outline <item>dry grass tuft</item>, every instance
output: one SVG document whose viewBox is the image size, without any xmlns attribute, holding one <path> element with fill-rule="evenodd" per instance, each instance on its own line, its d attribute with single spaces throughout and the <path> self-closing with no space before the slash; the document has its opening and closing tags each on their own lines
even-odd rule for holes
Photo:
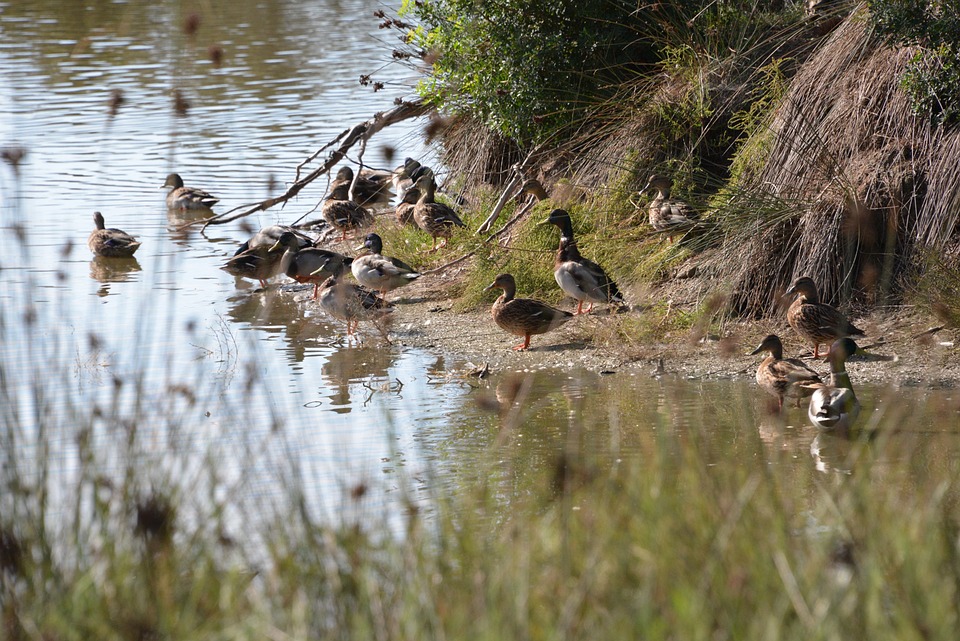
<svg viewBox="0 0 960 641">
<path fill-rule="evenodd" d="M 768 313 L 776 311 L 777 294 L 797 275 L 813 276 L 826 301 L 877 304 L 900 296 L 911 255 L 922 246 L 948 246 L 956 243 L 960 178 L 953 160 L 960 141 L 959 131 L 935 126 L 913 114 L 908 97 L 899 89 L 899 80 L 914 51 L 887 47 L 873 37 L 865 21 L 856 17 L 847 20 L 800 70 L 771 121 L 772 142 L 767 160 L 756 173 L 744 175 L 739 188 L 749 194 L 794 203 L 794 214 L 769 226 L 760 225 L 729 237 L 727 247 L 745 249 L 748 257 L 722 261 L 722 270 L 732 275 L 735 285 L 733 307 L 742 313 Z"/>
</svg>

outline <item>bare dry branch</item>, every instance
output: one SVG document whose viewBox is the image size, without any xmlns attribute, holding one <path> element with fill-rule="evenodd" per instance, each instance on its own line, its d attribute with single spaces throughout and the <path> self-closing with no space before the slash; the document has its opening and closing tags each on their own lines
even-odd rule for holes
<svg viewBox="0 0 960 641">
<path fill-rule="evenodd" d="M 329 172 L 331 168 L 341 161 L 349 150 L 359 141 L 365 150 L 366 141 L 387 126 L 424 115 L 433 109 L 419 100 L 403 102 L 389 111 L 377 113 L 371 119 L 355 125 L 351 128 L 342 132 L 339 136 L 316 152 L 297 168 L 297 178 L 282 195 L 266 199 L 257 203 L 242 205 L 210 219 L 189 223 L 184 227 L 201 222 L 204 230 L 207 226 L 227 223 L 257 212 L 266 210 L 276 205 L 285 203 L 298 195 L 301 190 L 319 177 Z M 325 150 L 335 145 L 339 140 L 340 143 L 321 165 L 303 178 L 299 177 L 301 168 L 314 159 Z"/>
<path fill-rule="evenodd" d="M 476 234 L 481 234 L 488 233 L 498 218 L 507 201 L 514 195 L 514 190 L 524 181 L 524 175 L 540 146 L 537 146 L 529 152 L 525 159 L 520 163 L 513 166 L 513 176 L 504 189 L 493 210 L 487 218 L 480 226 L 477 230 Z"/>
</svg>

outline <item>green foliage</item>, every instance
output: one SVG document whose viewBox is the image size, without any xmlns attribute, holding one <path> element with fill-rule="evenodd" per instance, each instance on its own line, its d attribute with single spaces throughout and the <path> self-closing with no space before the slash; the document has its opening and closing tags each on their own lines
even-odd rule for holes
<svg viewBox="0 0 960 641">
<path fill-rule="evenodd" d="M 481 3 L 473 0 L 428 0 L 404 5 L 401 13 L 414 15 L 422 24 L 410 33 L 410 42 L 435 57 L 430 76 L 420 84 L 420 93 L 443 110 L 474 115 L 492 129 L 516 141 L 533 141 L 575 120 L 585 109 L 584 97 L 598 90 L 609 79 L 604 70 L 629 58 L 625 54 L 634 48 L 622 23 L 628 20 L 634 3 L 608 0 L 577 1 L 573 0 L 493 0 Z"/>
<path fill-rule="evenodd" d="M 463 309 L 487 306 L 495 300 L 501 291 L 485 291 L 485 287 L 492 283 L 497 273 L 506 272 L 513 274 L 517 283 L 517 297 L 537 298 L 553 305 L 563 299 L 563 294 L 557 286 L 553 276 L 553 263 L 557 240 L 556 228 L 551 225 L 540 225 L 539 222 L 546 218 L 547 213 L 538 208 L 533 215 L 529 215 L 514 228 L 508 247 L 492 242 L 480 248 L 468 276 L 464 294 L 458 302 L 458 308 Z"/>
<path fill-rule="evenodd" d="M 759 79 L 752 91 L 748 102 L 745 108 L 733 114 L 729 121 L 729 125 L 732 130 L 740 132 L 740 137 L 730 171 L 732 182 L 737 183 L 743 176 L 752 174 L 762 168 L 773 139 L 769 126 L 772 113 L 786 94 L 788 86 L 788 81 L 783 69 L 785 61 L 781 59 L 775 59 L 757 71 Z"/>
<path fill-rule="evenodd" d="M 916 46 L 920 48 L 902 79 L 902 86 L 910 97 L 916 113 L 929 116 L 938 122 L 956 122 L 960 114 L 960 65 L 957 61 L 960 56 L 960 0 L 870 0 L 871 17 L 878 32 L 891 41 L 901 45 Z"/>
</svg>

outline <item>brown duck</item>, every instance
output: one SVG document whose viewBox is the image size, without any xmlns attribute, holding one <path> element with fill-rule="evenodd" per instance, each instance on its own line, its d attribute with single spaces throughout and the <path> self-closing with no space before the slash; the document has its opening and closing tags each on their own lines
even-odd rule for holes
<svg viewBox="0 0 960 641">
<path fill-rule="evenodd" d="M 431 235 L 433 240 L 432 252 L 446 245 L 447 240 L 453 236 L 454 227 L 465 227 L 465 225 L 452 208 L 445 204 L 436 202 L 434 198 L 436 185 L 431 175 L 424 175 L 417 180 L 414 186 L 420 193 L 420 197 L 415 206 L 413 216 L 416 223 L 421 229 Z M 443 239 L 441 243 L 437 245 L 437 238 Z"/>
<path fill-rule="evenodd" d="M 362 170 L 354 186 L 354 201 L 364 207 L 374 207 L 389 204 L 395 194 L 390 190 L 392 174 L 388 172 L 378 172 L 367 170 Z M 331 186 L 331 190 L 342 185 L 346 185 L 348 194 L 350 186 L 354 181 L 355 174 L 352 168 L 348 166 L 343 166 L 339 170 Z"/>
<path fill-rule="evenodd" d="M 317 300 L 320 284 L 331 275 L 342 272 L 345 268 L 350 266 L 352 259 L 347 256 L 328 250 L 312 247 L 301 247 L 301 238 L 292 232 L 283 232 L 270 251 L 274 252 L 284 248 L 279 264 L 279 272 L 300 283 L 314 283 L 314 289 L 312 299 Z"/>
<path fill-rule="evenodd" d="M 416 188 L 412 186 L 405 191 L 400 202 L 395 208 L 395 215 L 398 223 L 402 226 L 410 225 L 415 227 L 417 226 L 414 220 L 414 211 L 416 204 L 420 197 L 420 191 Z"/>
<path fill-rule="evenodd" d="M 815 359 L 819 357 L 819 346 L 823 343 L 831 343 L 842 337 L 858 335 L 864 335 L 864 331 L 858 328 L 849 321 L 846 316 L 830 305 L 820 302 L 817 286 L 811 278 L 806 276 L 797 278 L 783 296 L 796 295 L 795 299 L 788 309 L 787 314 L 788 323 L 800 336 L 813 346 Z"/>
<path fill-rule="evenodd" d="M 181 176 L 175 173 L 170 173 L 161 188 L 171 188 L 166 197 L 166 206 L 172 210 L 209 210 L 220 200 L 206 191 L 198 188 L 185 186 Z"/>
<path fill-rule="evenodd" d="M 655 231 L 667 233 L 671 242 L 675 235 L 687 232 L 698 223 L 698 213 L 694 210 L 684 201 L 670 198 L 670 191 L 672 187 L 672 178 L 661 174 L 654 174 L 649 177 L 647 185 L 639 191 L 643 193 L 649 190 L 656 190 L 656 197 L 648 204 L 649 222 Z"/>
<path fill-rule="evenodd" d="M 322 309 L 332 316 L 347 323 L 347 333 L 350 337 L 356 332 L 361 320 L 370 321 L 378 321 L 392 311 L 392 306 L 376 293 L 361 286 L 343 281 L 341 275 L 346 267 L 340 266 L 334 270 L 334 274 L 328 277 L 319 287 L 319 303 Z"/>
<path fill-rule="evenodd" d="M 333 186 L 322 206 L 322 214 L 325 221 L 332 227 L 341 232 L 341 241 L 346 239 L 347 232 L 355 232 L 371 224 L 374 220 L 364 207 L 349 199 L 349 184 L 341 183 Z"/>
<path fill-rule="evenodd" d="M 131 258 L 141 244 L 131 235 L 121 230 L 113 228 L 105 228 L 104 216 L 99 211 L 94 213 L 95 228 L 88 237 L 88 246 L 94 254 L 109 258 Z"/>
<path fill-rule="evenodd" d="M 514 277 L 507 273 L 500 273 L 485 290 L 497 288 L 504 291 L 491 307 L 492 317 L 499 327 L 515 335 L 524 337 L 523 343 L 514 347 L 515 351 L 529 348 L 531 335 L 545 333 L 560 326 L 573 318 L 573 314 L 553 307 L 537 300 L 525 298 L 515 298 L 516 286 Z"/>
<path fill-rule="evenodd" d="M 773 333 L 764 338 L 760 344 L 750 355 L 756 355 L 766 351 L 770 354 L 759 365 L 756 374 L 756 381 L 760 387 L 778 398 L 778 406 L 781 411 L 785 397 L 795 398 L 798 408 L 802 398 L 811 396 L 814 391 L 813 385 L 822 383 L 820 376 L 799 359 L 783 359 L 783 346 L 780 338 Z"/>
</svg>

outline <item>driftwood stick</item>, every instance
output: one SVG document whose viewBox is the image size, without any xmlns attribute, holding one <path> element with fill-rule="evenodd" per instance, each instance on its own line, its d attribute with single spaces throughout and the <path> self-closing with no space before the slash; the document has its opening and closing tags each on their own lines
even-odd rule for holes
<svg viewBox="0 0 960 641">
<path fill-rule="evenodd" d="M 508 182 L 505 188 L 492 211 L 485 221 L 481 224 L 476 233 L 479 234 L 487 233 L 498 218 L 507 201 L 514 195 L 514 190 L 521 182 L 522 176 L 517 174 Z"/>
<path fill-rule="evenodd" d="M 298 177 L 288 188 L 284 194 L 255 203 L 244 205 L 204 221 L 195 221 L 203 224 L 202 229 L 210 225 L 224 224 L 257 212 L 266 210 L 278 204 L 283 204 L 298 195 L 301 190 L 329 170 L 344 158 L 351 147 L 359 141 L 365 142 L 382 129 L 390 125 L 426 114 L 431 108 L 419 100 L 401 103 L 389 111 L 377 113 L 370 119 L 354 126 L 339 135 L 333 143 L 329 143 L 323 149 L 330 147 L 338 140 L 342 141 L 339 145 L 320 166 L 303 178 L 299 178 L 300 166 L 297 171 Z M 232 213 L 238 210 L 243 210 L 238 213 Z M 185 227 L 196 223 L 188 223 Z M 313 157 L 319 155 L 319 150 Z"/>
<path fill-rule="evenodd" d="M 492 211 L 485 221 L 481 224 L 476 233 L 481 234 L 488 233 L 498 218 L 507 201 L 514 195 L 514 189 L 523 182 L 524 175 L 530 164 L 535 154 L 541 148 L 537 146 L 529 152 L 525 159 L 521 163 L 513 165 L 514 175 L 508 183 L 505 188 Z"/>
</svg>

